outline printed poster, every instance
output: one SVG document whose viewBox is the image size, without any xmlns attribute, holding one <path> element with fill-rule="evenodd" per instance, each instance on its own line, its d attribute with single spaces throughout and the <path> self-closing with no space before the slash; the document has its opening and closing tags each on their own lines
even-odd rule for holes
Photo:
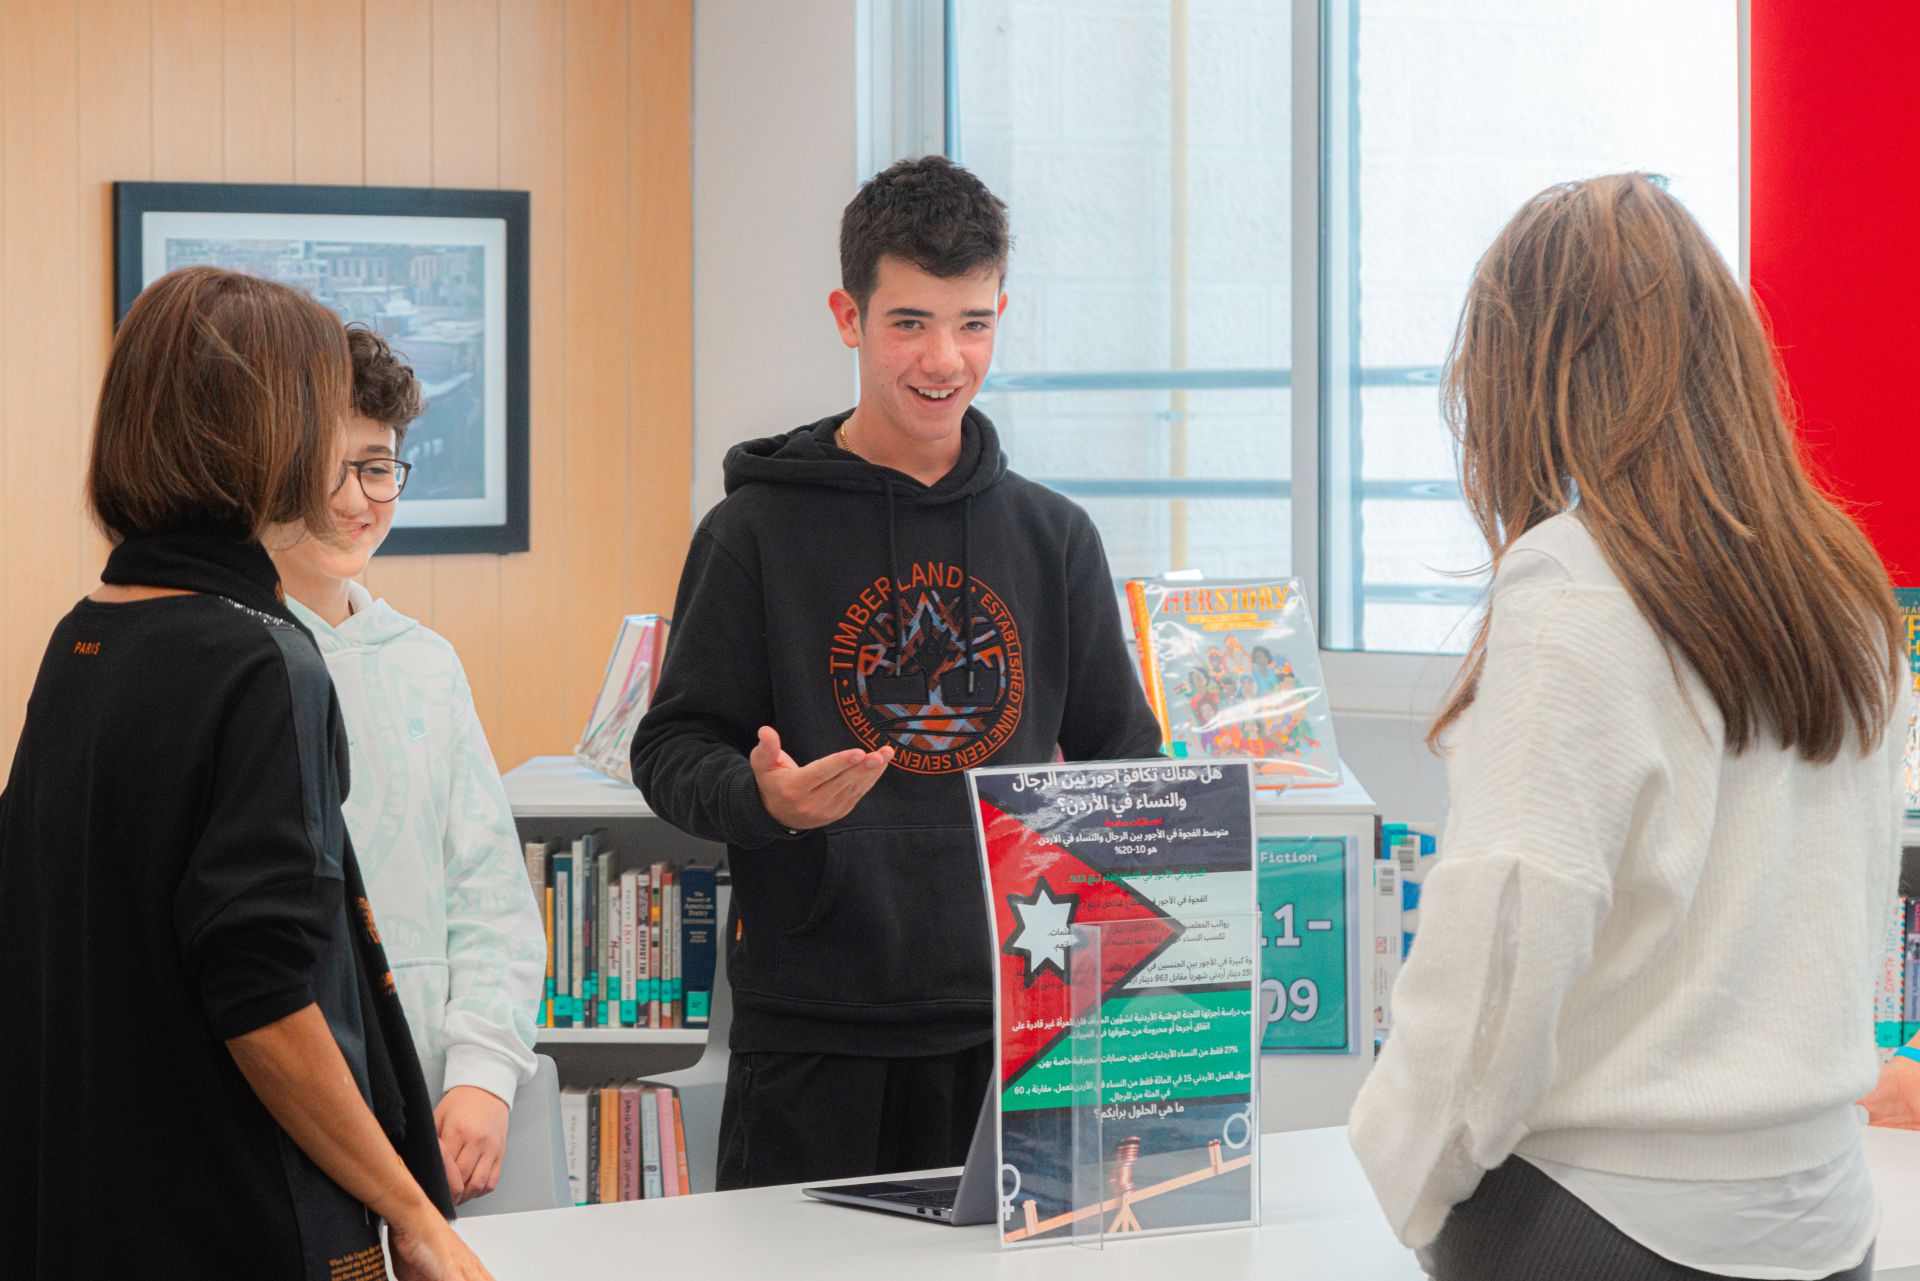
<svg viewBox="0 0 1920 1281">
<path fill-rule="evenodd" d="M 1003 1244 L 1014 1246 L 1069 1241 L 1098 1213 L 1101 1232 L 1155 1234 L 1254 1224 L 1258 1216 L 1257 914 L 1251 765 L 1244 761 L 1190 762 L 1155 760 L 970 771 L 997 955 L 996 1023 Z M 1071 979 L 1074 926 L 1102 925 L 1097 982 L 1082 983 L 1079 1009 Z M 1097 1110 L 1101 1189 L 1090 1199 L 1084 1179 L 1076 1202 L 1072 1153 L 1089 1134 Z M 1091 1097 L 1090 1064 L 1075 1062 L 1076 1031 L 1098 1018 L 1098 1098 Z"/>
</svg>

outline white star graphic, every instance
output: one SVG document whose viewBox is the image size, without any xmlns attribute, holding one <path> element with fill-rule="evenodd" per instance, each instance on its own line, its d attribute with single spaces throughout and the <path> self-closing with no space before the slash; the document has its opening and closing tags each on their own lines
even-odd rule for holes
<svg viewBox="0 0 1920 1281">
<path fill-rule="evenodd" d="M 1052 967 L 1062 979 L 1067 979 L 1067 955 L 1073 945 L 1072 921 L 1079 904 L 1078 895 L 1056 898 L 1046 880 L 1040 879 L 1030 900 L 1010 895 L 1009 903 L 1019 923 L 1004 949 L 1010 954 L 1018 953 L 1024 956 L 1029 985 L 1046 967 Z"/>
</svg>

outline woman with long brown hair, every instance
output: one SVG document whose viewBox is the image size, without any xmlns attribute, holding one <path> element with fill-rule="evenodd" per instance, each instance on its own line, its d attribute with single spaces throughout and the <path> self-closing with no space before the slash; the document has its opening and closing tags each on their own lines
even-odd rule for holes
<svg viewBox="0 0 1920 1281">
<path fill-rule="evenodd" d="M 1896 883 L 1905 705 L 1896 615 L 1884 569 L 1856 525 L 1807 478 L 1767 340 L 1753 307 L 1699 226 L 1656 179 L 1627 173 L 1547 189 L 1521 208 L 1478 263 L 1449 360 L 1444 404 L 1460 446 L 1463 494 L 1492 554 L 1491 603 L 1430 739 L 1448 758 L 1451 810 L 1441 860 L 1423 888 L 1422 931 L 1395 990 L 1394 1034 L 1353 1111 L 1351 1139 L 1393 1226 L 1441 1280 L 1867 1277 L 1879 1218 L 1852 1105 L 1877 1076 L 1868 994 Z"/>
<path fill-rule="evenodd" d="M 0 812 L 0 1274 L 47 1278 L 167 1275 L 319 1280 L 387 1274 L 379 1222 L 385 1219 L 399 1277 L 483 1281 L 487 1273 L 447 1225 L 451 1209 L 429 1102 L 341 816 L 346 742 L 325 667 L 312 639 L 287 610 L 266 546 L 332 529 L 328 499 L 344 479 L 342 434 L 351 381 L 346 332 L 333 314 L 286 286 L 202 266 L 164 275 L 135 301 L 114 339 L 95 420 L 86 498 L 113 545 L 99 587 L 58 622 L 37 676 Z"/>
</svg>

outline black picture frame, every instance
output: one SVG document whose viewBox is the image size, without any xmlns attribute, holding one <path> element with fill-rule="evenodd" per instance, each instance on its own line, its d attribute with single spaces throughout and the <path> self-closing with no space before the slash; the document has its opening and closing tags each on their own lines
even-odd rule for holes
<svg viewBox="0 0 1920 1281">
<path fill-rule="evenodd" d="M 501 190 L 206 183 L 115 182 L 113 186 L 115 327 L 143 288 L 170 265 L 147 260 L 158 244 L 173 267 L 206 260 L 305 286 L 346 319 L 368 319 L 358 312 L 379 305 L 375 326 L 419 374 L 430 403 L 402 449 L 416 467 L 381 556 L 525 552 L 530 548 L 529 475 L 529 192 Z M 443 455 L 450 464 L 445 493 L 419 485 Z M 340 284 L 342 266 L 365 272 L 370 283 Z M 406 282 L 392 280 L 395 264 L 409 254 Z M 434 394 L 442 395 L 445 423 L 435 427 Z M 415 311 L 418 297 L 434 297 L 438 304 Z M 212 257 L 214 246 L 224 247 L 228 260 Z M 471 439 L 476 414 L 480 438 Z M 285 242 L 277 253 L 262 247 Z"/>
</svg>

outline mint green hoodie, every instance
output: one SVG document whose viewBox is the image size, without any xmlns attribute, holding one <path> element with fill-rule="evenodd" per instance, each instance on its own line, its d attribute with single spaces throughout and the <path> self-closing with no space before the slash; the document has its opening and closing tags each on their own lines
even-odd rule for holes
<svg viewBox="0 0 1920 1281">
<path fill-rule="evenodd" d="M 291 598 L 287 604 L 315 636 L 337 689 L 350 744 L 351 785 L 344 816 L 362 867 L 375 917 L 429 1087 L 479 1086 L 511 1104 L 517 1085 L 534 1074 L 534 1018 L 544 979 L 544 929 L 530 889 L 511 810 L 459 659 L 446 639 L 349 582 L 353 614 L 337 629 Z"/>
</svg>

